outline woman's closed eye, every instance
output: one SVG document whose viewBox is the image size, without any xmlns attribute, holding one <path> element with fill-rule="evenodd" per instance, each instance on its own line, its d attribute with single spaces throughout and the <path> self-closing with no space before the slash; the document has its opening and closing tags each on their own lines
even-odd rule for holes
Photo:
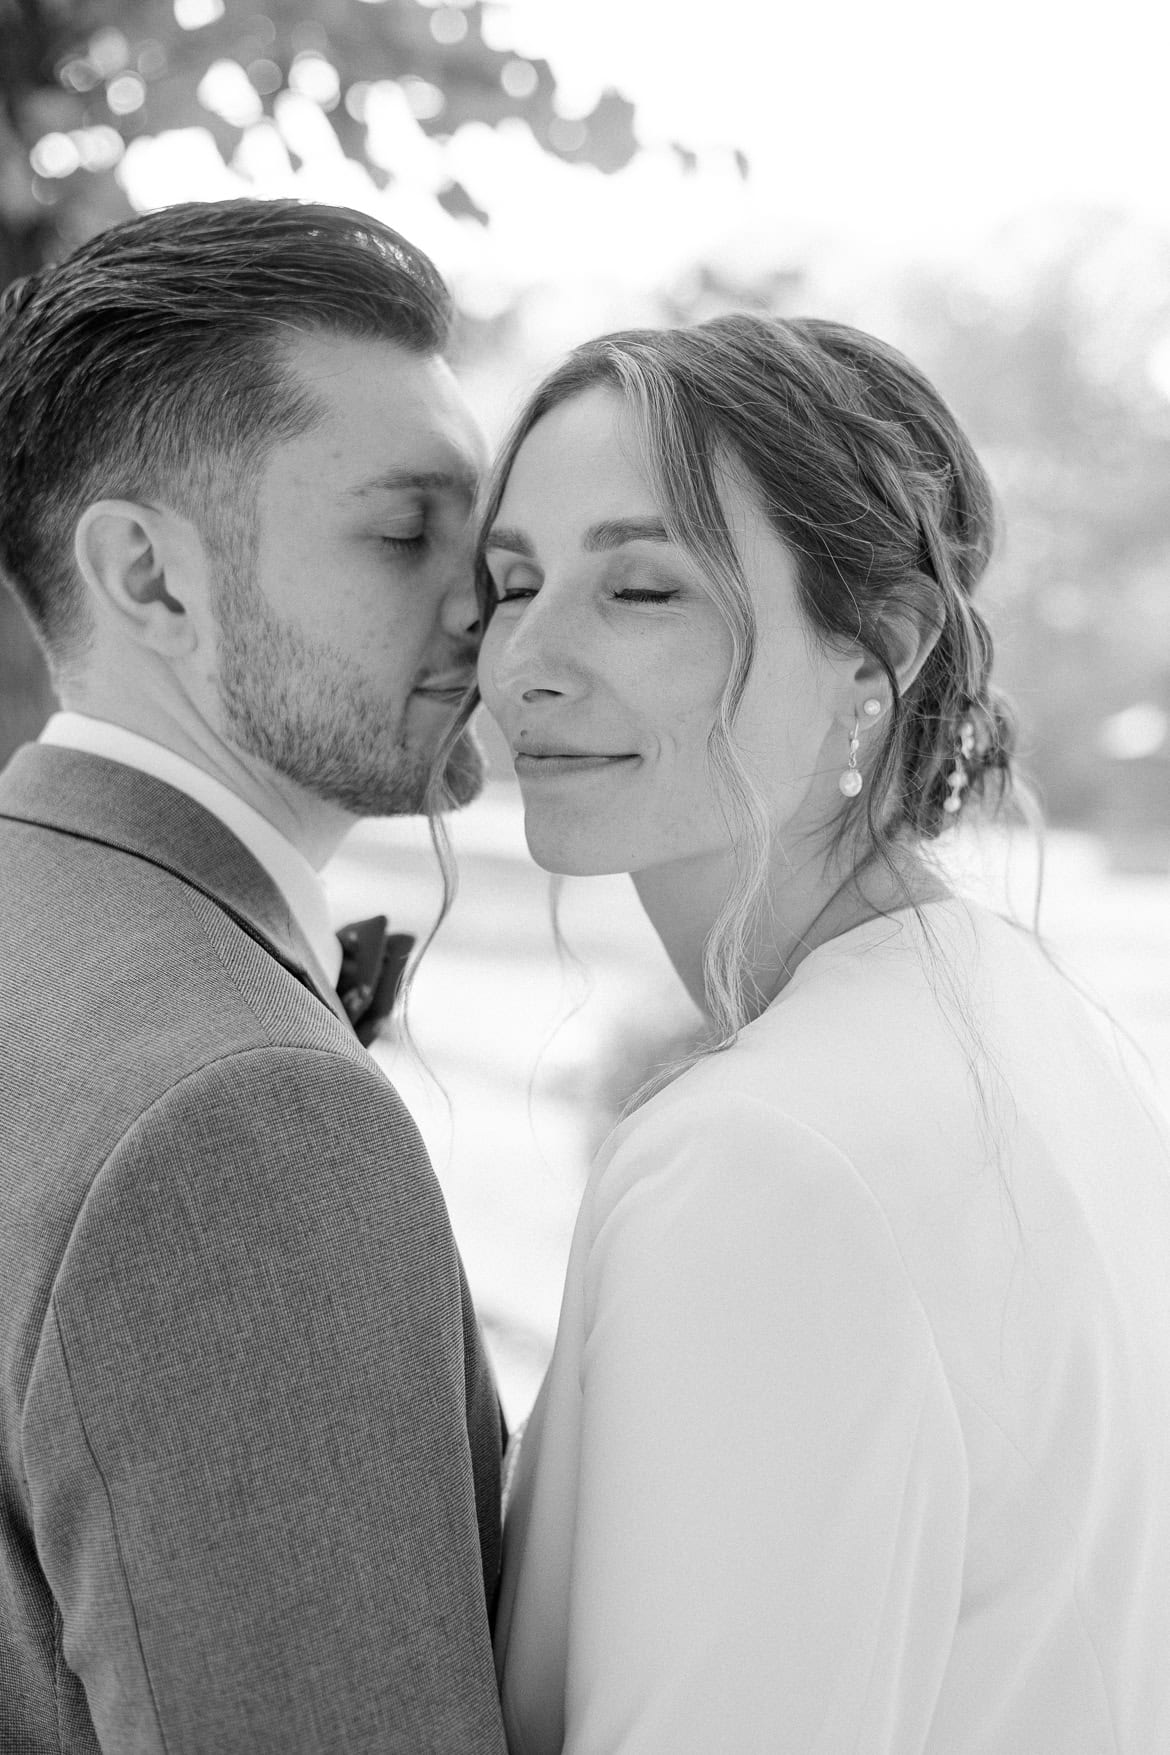
<svg viewBox="0 0 1170 1755">
<path fill-rule="evenodd" d="M 647 604 L 668 602 L 680 596 L 678 590 L 653 590 L 630 588 L 621 588 L 610 593 L 612 601 Z M 534 585 L 496 591 L 496 605 L 530 599 L 536 595 L 539 588 Z"/>
</svg>

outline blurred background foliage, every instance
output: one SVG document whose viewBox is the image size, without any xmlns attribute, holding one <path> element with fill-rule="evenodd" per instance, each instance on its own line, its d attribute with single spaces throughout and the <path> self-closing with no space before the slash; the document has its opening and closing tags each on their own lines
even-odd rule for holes
<svg viewBox="0 0 1170 1755">
<path fill-rule="evenodd" d="M 752 201 L 753 169 L 741 149 L 640 138 L 637 107 L 618 89 L 568 101 L 549 62 L 514 47 L 508 5 L 407 0 L 0 0 L 0 280 L 28 273 L 139 207 L 204 195 L 297 193 L 376 211 L 428 249 L 451 279 L 462 314 L 461 369 L 489 430 L 498 432 L 517 393 L 550 358 L 585 334 L 622 323 L 687 321 L 733 307 L 834 315 L 885 333 L 930 372 L 966 421 L 990 467 L 1002 500 L 1006 540 L 991 582 L 1005 682 L 1021 702 L 1027 758 L 1054 821 L 1100 831 L 1120 864 L 1166 866 L 1170 832 L 1170 236 L 1111 207 L 1062 206 L 1024 213 L 960 263 L 876 265 L 769 223 Z M 51 704 L 44 667 L 13 603 L 0 593 L 0 758 L 37 730 Z"/>
</svg>

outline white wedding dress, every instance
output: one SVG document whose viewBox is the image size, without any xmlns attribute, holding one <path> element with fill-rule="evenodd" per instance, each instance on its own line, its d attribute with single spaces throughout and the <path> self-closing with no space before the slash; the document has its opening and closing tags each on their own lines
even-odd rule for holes
<svg viewBox="0 0 1170 1755">
<path fill-rule="evenodd" d="M 733 1050 L 699 1064 L 614 1131 L 592 1171 L 575 1234 L 556 1349 L 520 1453 L 509 1516 L 497 1648 L 512 1755 L 1167 1755 L 1170 1750 L 1170 1172 L 1165 1137 L 1104 1026 L 1022 932 L 981 909 L 946 904 L 872 923 L 817 949 Z"/>
</svg>

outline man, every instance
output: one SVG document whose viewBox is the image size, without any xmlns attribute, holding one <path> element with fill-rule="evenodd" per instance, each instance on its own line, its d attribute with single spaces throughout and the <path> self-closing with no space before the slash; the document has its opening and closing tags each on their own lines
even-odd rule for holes
<svg viewBox="0 0 1170 1755">
<path fill-rule="evenodd" d="M 469 1753 L 503 1751 L 488 1637 L 498 1560 L 499 1406 L 440 1193 L 411 1119 L 354 1032 L 333 985 L 342 951 L 329 929 L 318 872 L 357 817 L 422 811 L 429 770 L 473 665 L 475 616 L 468 520 L 481 443 L 443 358 L 449 299 L 431 264 L 389 229 L 351 212 L 285 202 L 182 206 L 114 228 L 8 294 L 0 315 L 0 564 L 43 638 L 65 711 L 0 776 L 0 1742 L 3 1751 Z M 468 802 L 481 786 L 480 755 L 466 736 L 453 744 L 445 774 L 450 801 Z"/>
</svg>

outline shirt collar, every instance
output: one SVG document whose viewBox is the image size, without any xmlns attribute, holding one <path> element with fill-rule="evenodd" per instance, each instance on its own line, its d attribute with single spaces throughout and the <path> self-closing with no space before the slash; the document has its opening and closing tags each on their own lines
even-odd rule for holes
<svg viewBox="0 0 1170 1755">
<path fill-rule="evenodd" d="M 74 711 L 55 713 L 41 733 L 39 742 L 101 756 L 142 772 L 182 792 L 219 819 L 248 850 L 280 890 L 298 927 L 330 981 L 335 983 L 341 966 L 341 948 L 331 925 L 326 890 L 320 876 L 297 848 L 257 811 L 220 782 L 178 753 L 148 738 L 107 721 Z"/>
</svg>

